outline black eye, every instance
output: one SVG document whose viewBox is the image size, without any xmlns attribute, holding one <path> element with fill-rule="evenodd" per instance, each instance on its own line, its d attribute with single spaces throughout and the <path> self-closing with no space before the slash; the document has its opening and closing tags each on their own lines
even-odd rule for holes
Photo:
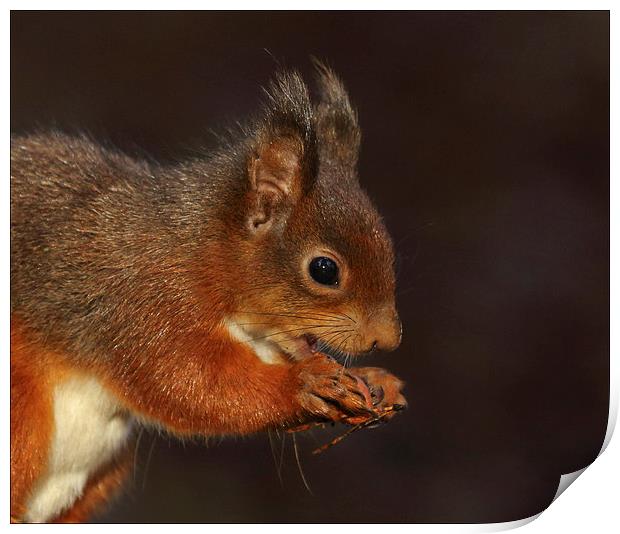
<svg viewBox="0 0 620 534">
<path fill-rule="evenodd" d="M 320 284 L 333 286 L 337 285 L 339 280 L 338 271 L 338 267 L 335 261 L 327 257 L 317 257 L 312 259 L 309 265 L 309 271 L 312 278 Z"/>
</svg>

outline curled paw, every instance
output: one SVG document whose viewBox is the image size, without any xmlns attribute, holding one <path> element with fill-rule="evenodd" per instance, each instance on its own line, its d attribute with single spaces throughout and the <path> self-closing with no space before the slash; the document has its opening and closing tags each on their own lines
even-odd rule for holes
<svg viewBox="0 0 620 534">
<path fill-rule="evenodd" d="M 349 373 L 364 382 L 368 391 L 370 408 L 372 412 L 372 417 L 376 418 L 380 416 L 383 421 L 389 420 L 399 411 L 407 408 L 407 402 L 402 393 L 402 389 L 404 384 L 399 378 L 385 370 L 377 367 L 366 367 L 350 369 Z M 369 420 L 367 416 L 359 415 L 347 418 L 346 422 L 349 424 L 359 424 Z"/>
<path fill-rule="evenodd" d="M 353 416 L 372 416 L 372 405 L 370 401 L 370 393 L 363 379 L 350 373 L 336 362 L 324 355 L 316 355 L 295 364 L 294 369 L 297 375 L 298 387 L 297 399 L 305 422 L 339 422 Z"/>
</svg>

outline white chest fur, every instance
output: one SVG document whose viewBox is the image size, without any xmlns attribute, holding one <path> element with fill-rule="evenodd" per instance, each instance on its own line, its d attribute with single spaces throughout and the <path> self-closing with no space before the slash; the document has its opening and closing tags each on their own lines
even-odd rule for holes
<svg viewBox="0 0 620 534">
<path fill-rule="evenodd" d="M 281 363 L 282 358 L 279 352 L 274 347 L 274 343 L 270 340 L 271 336 L 261 334 L 253 335 L 249 333 L 239 324 L 233 320 L 229 319 L 225 323 L 231 338 L 239 342 L 246 344 L 251 348 L 261 361 L 268 364 Z"/>
<path fill-rule="evenodd" d="M 131 431 L 132 420 L 120 407 L 117 402 L 101 385 L 97 380 L 90 378 L 71 378 L 55 388 L 54 395 L 54 419 L 55 425 L 46 474 L 39 481 L 28 503 L 25 520 L 31 522 L 44 522 L 53 518 L 68 508 L 81 496 L 89 476 L 113 457 L 126 441 Z"/>
</svg>

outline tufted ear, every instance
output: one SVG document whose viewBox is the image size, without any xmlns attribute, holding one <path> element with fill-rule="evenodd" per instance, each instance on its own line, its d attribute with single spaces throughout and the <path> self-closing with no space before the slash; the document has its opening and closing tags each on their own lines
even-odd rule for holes
<svg viewBox="0 0 620 534">
<path fill-rule="evenodd" d="M 264 231 L 279 219 L 284 218 L 288 212 L 299 200 L 303 194 L 303 174 L 302 165 L 303 149 L 299 140 L 291 137 L 281 137 L 260 145 L 250 159 L 248 167 L 248 175 L 250 183 L 251 204 L 248 216 L 249 229 L 253 232 Z"/>
<path fill-rule="evenodd" d="M 261 232 L 271 227 L 273 223 L 284 221 L 294 206 L 311 188 L 316 176 L 317 158 L 316 140 L 311 105 L 306 87 L 298 74 L 294 72 L 279 74 L 266 90 L 267 99 L 262 113 L 253 128 L 252 146 L 247 165 L 249 185 L 250 204 L 248 214 L 248 225 L 252 233 Z"/>
<path fill-rule="evenodd" d="M 317 135 L 321 153 L 321 158 L 332 163 L 353 167 L 356 165 L 359 153 L 361 137 L 357 114 L 350 102 L 349 97 L 342 82 L 327 65 L 313 57 L 319 93 L 319 102 L 316 108 Z"/>
</svg>

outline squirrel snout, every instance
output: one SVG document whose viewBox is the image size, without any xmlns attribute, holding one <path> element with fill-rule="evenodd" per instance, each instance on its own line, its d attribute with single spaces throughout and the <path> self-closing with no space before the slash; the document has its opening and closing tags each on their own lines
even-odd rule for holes
<svg viewBox="0 0 620 534">
<path fill-rule="evenodd" d="M 369 317 L 367 325 L 367 338 L 369 341 L 370 350 L 376 349 L 384 351 L 393 351 L 400 345 L 402 337 L 402 324 L 399 318 L 398 314 L 394 308 L 387 308 L 373 314 Z"/>
</svg>

